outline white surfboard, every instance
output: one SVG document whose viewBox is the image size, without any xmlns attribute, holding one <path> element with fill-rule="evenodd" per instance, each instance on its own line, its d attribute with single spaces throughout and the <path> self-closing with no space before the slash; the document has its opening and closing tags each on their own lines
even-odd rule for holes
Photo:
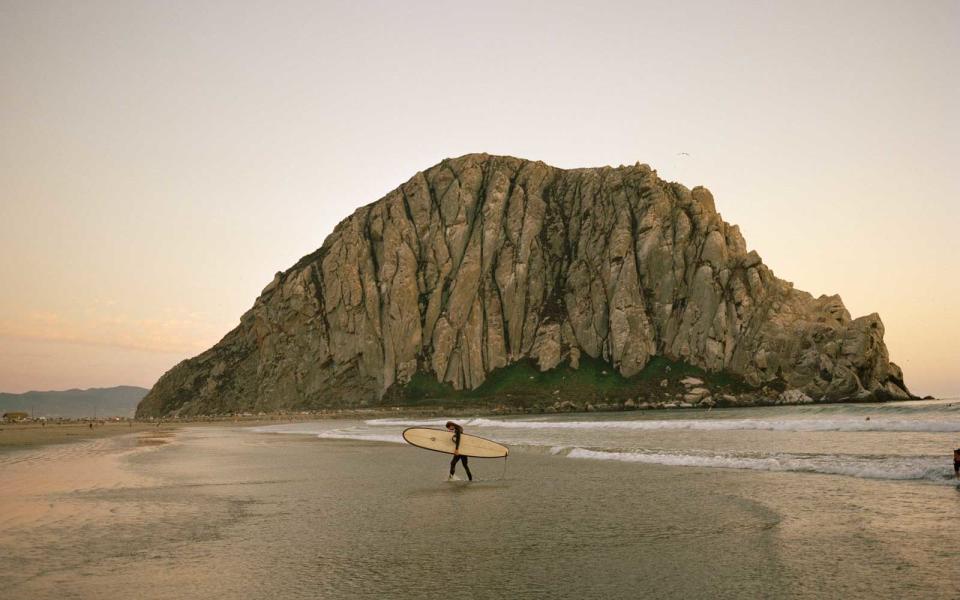
<svg viewBox="0 0 960 600">
<path fill-rule="evenodd" d="M 403 438 L 412 445 L 429 450 L 450 454 L 454 454 L 455 446 L 453 440 L 453 432 L 445 429 L 439 429 L 416 427 L 411 427 L 403 431 Z M 484 438 L 464 433 L 461 437 L 459 451 L 462 456 L 481 458 L 502 458 L 508 455 L 509 449 L 503 445 Z"/>
</svg>

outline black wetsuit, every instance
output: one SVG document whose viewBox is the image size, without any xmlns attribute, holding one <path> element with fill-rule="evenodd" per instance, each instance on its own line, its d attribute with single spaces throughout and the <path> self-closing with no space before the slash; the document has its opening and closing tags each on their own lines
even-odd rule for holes
<svg viewBox="0 0 960 600">
<path fill-rule="evenodd" d="M 463 467 L 467 475 L 468 480 L 472 481 L 472 475 L 468 465 L 468 457 L 461 455 L 454 455 L 454 456 L 450 464 L 450 475 L 453 476 L 455 472 L 455 468 L 458 461 L 462 461 Z M 455 425 L 453 440 L 455 444 L 455 448 L 459 449 L 461 435 L 462 433 L 462 427 Z"/>
<path fill-rule="evenodd" d="M 954 452 L 954 466 L 955 474 L 960 475 L 960 449 L 956 449 Z"/>
</svg>

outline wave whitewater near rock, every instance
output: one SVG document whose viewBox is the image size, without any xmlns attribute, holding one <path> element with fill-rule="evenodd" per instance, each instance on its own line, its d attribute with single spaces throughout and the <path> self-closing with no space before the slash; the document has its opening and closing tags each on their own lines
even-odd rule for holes
<svg viewBox="0 0 960 600">
<path fill-rule="evenodd" d="M 547 430 L 552 429 L 653 431 L 664 430 L 731 431 L 784 431 L 807 432 L 827 431 L 844 432 L 922 432 L 943 433 L 960 432 L 960 421 L 897 419 L 883 419 L 867 420 L 847 418 L 837 419 L 693 419 L 582 421 L 558 421 L 529 420 L 517 421 L 476 418 L 462 421 L 463 426 L 514 429 Z M 397 420 L 385 419 L 366 421 L 371 425 L 388 426 L 392 425 L 442 427 L 446 420 Z"/>
<path fill-rule="evenodd" d="M 574 448 L 566 451 L 566 457 L 576 459 L 600 460 L 673 466 L 804 473 L 846 476 L 867 479 L 920 482 L 945 485 L 956 485 L 949 468 L 940 457 L 881 457 L 871 458 L 858 456 L 828 455 L 803 456 L 778 454 L 754 457 L 731 455 L 704 455 L 677 453 L 647 452 L 622 452 L 598 451 L 581 448 Z"/>
<path fill-rule="evenodd" d="M 474 154 L 440 162 L 341 222 L 319 249 L 273 279 L 236 327 L 211 349 L 176 366 L 162 377 L 138 407 L 138 416 L 182 415 L 372 405 L 427 396 L 453 398 L 478 390 L 495 375 L 527 362 L 544 372 L 598 360 L 626 382 L 638 380 L 657 356 L 735 381 L 733 396 L 708 386 L 692 387 L 664 376 L 655 401 L 698 407 L 769 399 L 781 403 L 910 399 L 900 368 L 889 360 L 882 322 L 876 313 L 853 320 L 838 296 L 813 297 L 777 277 L 747 245 L 737 226 L 723 222 L 709 190 L 665 181 L 646 165 L 565 170 L 511 157 Z M 637 392 L 605 388 L 602 395 L 632 401 Z"/>
<path fill-rule="evenodd" d="M 524 452 L 543 453 L 562 458 L 707 469 L 726 469 L 843 476 L 864 479 L 955 485 L 947 454 L 929 454 L 931 440 L 944 438 L 942 434 L 960 431 L 960 423 L 954 419 L 864 419 L 838 417 L 821 419 L 797 418 L 712 418 L 700 411 L 698 419 L 605 420 L 598 417 L 588 421 L 562 421 L 526 418 L 487 419 L 477 418 L 458 421 L 469 430 L 502 441 Z M 445 419 L 374 419 L 361 422 L 338 423 L 327 421 L 310 424 L 278 425 L 255 428 L 260 433 L 308 435 L 327 440 L 405 444 L 401 430 L 413 426 L 441 427 Z M 806 436 L 802 451 L 783 451 L 785 436 Z M 702 438 L 687 432 L 716 432 L 724 437 L 713 439 L 714 446 L 704 445 Z M 891 453 L 893 435 L 912 435 L 906 445 L 902 439 L 896 453 Z M 744 443 L 739 432 L 763 432 L 766 436 Z M 652 433 L 665 434 L 672 437 L 648 437 Z M 823 433 L 838 437 L 824 438 Z M 667 443 L 669 449 L 656 445 Z"/>
</svg>

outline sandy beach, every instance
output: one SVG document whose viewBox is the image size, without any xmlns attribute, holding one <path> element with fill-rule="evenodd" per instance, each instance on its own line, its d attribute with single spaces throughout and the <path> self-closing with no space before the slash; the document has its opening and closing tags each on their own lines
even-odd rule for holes
<svg viewBox="0 0 960 600">
<path fill-rule="evenodd" d="M 279 414 L 260 417 L 235 418 L 229 417 L 198 420 L 135 421 L 131 420 L 67 421 L 52 420 L 44 424 L 38 421 L 6 423 L 0 423 L 0 452 L 94 439 L 98 439 L 140 433 L 169 432 L 182 427 L 225 426 L 252 426 L 268 424 L 294 422 L 305 418 Z"/>
<path fill-rule="evenodd" d="M 955 597 L 960 588 L 950 574 L 957 557 L 946 520 L 947 501 L 955 511 L 957 492 L 949 487 L 855 480 L 828 475 L 710 469 L 569 459 L 532 448 L 518 448 L 508 461 L 471 461 L 477 482 L 445 482 L 447 458 L 398 444 L 259 433 L 249 428 L 219 425 L 155 431 L 10 451 L 0 455 L 4 485 L 0 500 L 0 566 L 8 576 L 0 598 L 319 598 L 450 597 L 451 586 L 471 598 L 730 598 Z"/>
<path fill-rule="evenodd" d="M 0 452 L 17 449 L 38 447 L 43 445 L 69 443 L 82 440 L 95 439 L 142 432 L 155 431 L 159 429 L 156 423 L 126 421 L 122 422 L 108 421 L 94 424 L 92 428 L 88 422 L 51 422 L 45 425 L 36 422 L 26 423 L 0 423 Z M 162 426 L 165 431 L 174 427 L 168 424 Z"/>
<path fill-rule="evenodd" d="M 159 437 L 147 432 L 125 437 L 43 448 L 3 471 L 14 483 L 0 499 L 0 511 L 11 516 L 0 523 L 3 551 L 0 566 L 13 575 L 4 598 L 121 598 L 133 591 L 141 598 L 277 597 L 284 598 L 378 598 L 411 594 L 421 597 L 446 597 L 449 578 L 474 597 L 615 597 L 628 589 L 641 589 L 640 572 L 651 572 L 677 592 L 694 593 L 699 578 L 681 574 L 691 569 L 707 577 L 709 569 L 676 559 L 676 551 L 692 552 L 703 543 L 690 533 L 698 527 L 716 531 L 696 505 L 681 507 L 661 497 L 659 510 L 685 511 L 686 528 L 656 532 L 657 515 L 649 513 L 639 521 L 631 516 L 640 508 L 631 493 L 634 481 L 618 477 L 610 465 L 576 465 L 572 472 L 556 469 L 557 460 L 535 454 L 512 460 L 504 480 L 500 461 L 475 464 L 477 483 L 444 482 L 445 459 L 392 445 L 257 434 L 241 428 L 184 428 Z M 714 559 L 732 567 L 748 546 L 738 538 L 752 531 L 761 545 L 771 517 L 722 500 L 708 503 L 725 514 L 725 520 L 750 521 L 708 538 L 723 548 Z M 36 478 L 30 473 L 53 452 L 59 466 Z M 651 539 L 672 543 L 668 554 L 650 546 Z M 763 573 L 757 570 L 754 579 L 736 584 L 749 590 Z M 639 559 L 650 567 L 637 572 L 632 565 Z M 603 498 L 588 500 L 602 484 Z"/>
</svg>

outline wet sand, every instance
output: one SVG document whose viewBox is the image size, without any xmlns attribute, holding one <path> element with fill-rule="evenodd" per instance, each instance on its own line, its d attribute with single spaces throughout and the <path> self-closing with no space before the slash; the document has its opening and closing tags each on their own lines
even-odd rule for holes
<svg viewBox="0 0 960 600">
<path fill-rule="evenodd" d="M 146 433 L 169 432 L 183 427 L 226 426 L 251 426 L 294 422 L 305 419 L 283 415 L 237 419 L 231 417 L 202 421 L 177 420 L 156 422 L 138 421 L 94 421 L 92 428 L 89 422 L 61 422 L 51 421 L 44 425 L 38 422 L 16 423 L 0 423 L 0 453 L 9 451 L 55 444 L 73 443 L 79 441 L 129 435 L 135 433 Z"/>
<path fill-rule="evenodd" d="M 0 453 L 13 450 L 125 435 L 140 432 L 171 431 L 183 427 L 239 427 L 322 420 L 342 420 L 355 418 L 364 419 L 389 417 L 424 418 L 450 414 L 474 417 L 493 413 L 487 408 L 463 407 L 453 410 L 445 410 L 441 407 L 406 407 L 400 408 L 350 409 L 332 410 L 309 414 L 277 414 L 203 418 L 196 420 L 168 420 L 159 422 L 137 421 L 95 421 L 92 428 L 89 422 L 59 422 L 52 420 L 44 424 L 37 422 L 5 423 L 0 421 Z"/>
<path fill-rule="evenodd" d="M 953 578 L 957 556 L 943 515 L 919 515 L 916 521 L 890 522 L 884 510 L 923 495 L 955 493 L 952 489 L 893 487 L 887 483 L 865 482 L 867 498 L 852 497 L 833 476 L 743 472 L 574 460 L 523 450 L 510 457 L 504 478 L 502 461 L 471 461 L 477 482 L 444 482 L 447 457 L 399 445 L 263 434 L 232 427 L 186 427 L 160 435 L 150 432 L 0 454 L 4 486 L 0 501 L 0 568 L 6 575 L 1 598 L 376 598 L 399 597 L 434 598 L 671 598 L 956 597 L 960 590 Z"/>
<path fill-rule="evenodd" d="M 38 423 L 8 423 L 0 424 L 0 452 L 9 450 L 35 447 L 43 445 L 68 443 L 90 439 L 95 439 L 146 431 L 155 431 L 159 428 L 155 423 L 139 422 L 109 422 L 97 423 L 91 428 L 88 423 L 82 422 L 57 423 L 53 421 L 45 425 Z M 171 425 L 161 425 L 164 430 L 169 430 Z"/>
</svg>

